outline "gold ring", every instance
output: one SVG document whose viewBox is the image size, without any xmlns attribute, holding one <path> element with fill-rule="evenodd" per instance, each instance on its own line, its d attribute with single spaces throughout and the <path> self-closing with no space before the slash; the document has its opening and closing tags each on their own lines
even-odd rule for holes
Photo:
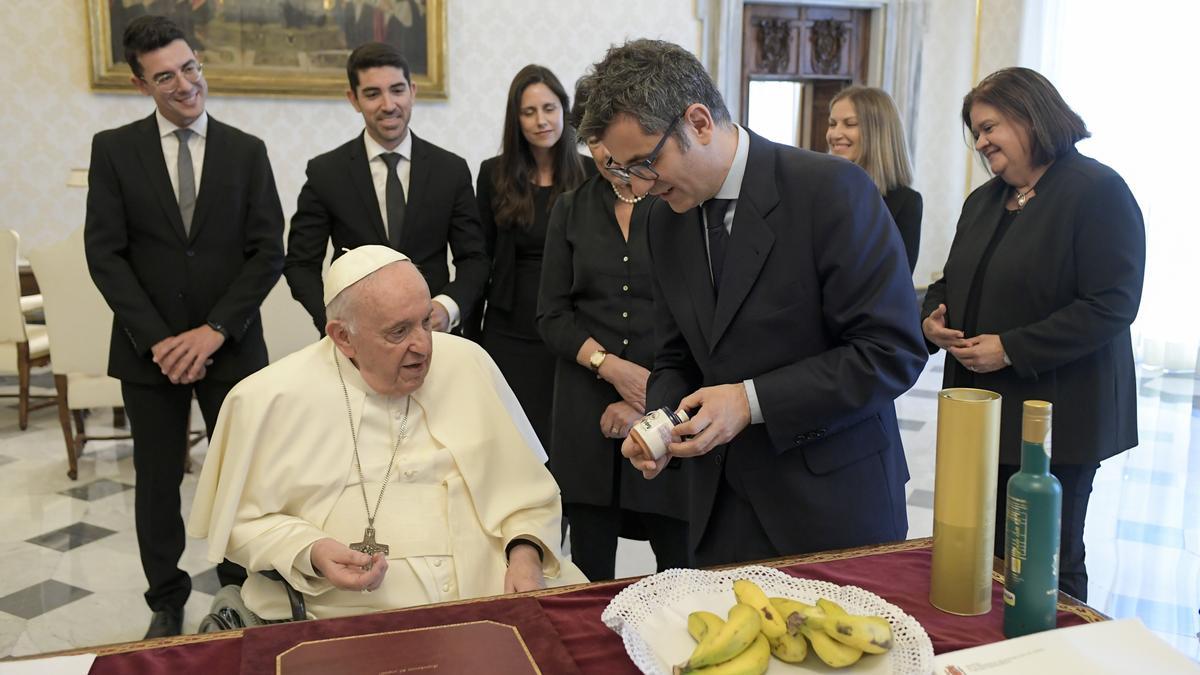
<svg viewBox="0 0 1200 675">
<path fill-rule="evenodd" d="M 614 426 L 610 428 L 610 435 L 614 436 L 618 435 L 619 429 L 617 426 Z"/>
</svg>

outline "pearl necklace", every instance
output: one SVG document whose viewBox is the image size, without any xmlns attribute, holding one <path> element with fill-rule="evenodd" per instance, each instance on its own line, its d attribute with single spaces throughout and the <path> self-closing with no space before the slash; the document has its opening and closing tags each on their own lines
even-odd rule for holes
<svg viewBox="0 0 1200 675">
<path fill-rule="evenodd" d="M 609 182 L 612 189 L 619 200 L 628 204 L 636 204 L 644 199 L 645 195 L 637 196 L 631 198 L 627 198 L 621 194 L 615 183 Z"/>
</svg>

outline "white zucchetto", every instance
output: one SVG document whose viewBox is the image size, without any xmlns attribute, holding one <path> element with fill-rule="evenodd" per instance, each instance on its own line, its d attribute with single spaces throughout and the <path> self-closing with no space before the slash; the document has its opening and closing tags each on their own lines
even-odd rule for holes
<svg viewBox="0 0 1200 675">
<path fill-rule="evenodd" d="M 372 273 L 389 264 L 396 262 L 410 260 L 409 257 L 387 246 L 379 245 L 364 245 L 348 251 L 336 259 L 332 264 L 324 281 L 324 303 L 326 307 L 341 292 Z"/>
</svg>

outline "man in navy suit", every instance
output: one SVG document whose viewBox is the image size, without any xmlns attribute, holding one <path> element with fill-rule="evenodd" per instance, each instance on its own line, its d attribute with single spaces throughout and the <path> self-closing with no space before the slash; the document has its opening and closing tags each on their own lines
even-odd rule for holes
<svg viewBox="0 0 1200 675">
<path fill-rule="evenodd" d="M 927 359 L 903 246 L 886 208 L 868 176 L 852 163 L 771 142 L 733 123 L 718 91 L 696 57 L 674 44 L 639 39 L 612 49 L 590 74 L 591 92 L 580 136 L 600 138 L 609 151 L 614 171 L 627 177 L 635 193 L 659 196 L 646 217 L 654 274 L 656 358 L 648 386 L 647 410 L 662 406 L 689 409 L 692 419 L 676 427 L 677 438 L 658 462 L 646 456 L 628 439 L 621 450 L 650 479 L 673 457 L 683 457 L 690 476 L 691 549 L 696 565 L 712 565 L 904 539 L 907 531 L 904 485 L 908 477 L 893 401 L 916 381 Z"/>
<path fill-rule="evenodd" d="M 122 39 L 136 89 L 155 100 L 156 111 L 147 118 L 96 134 L 92 146 L 85 227 L 85 248 L 91 276 L 114 313 L 107 374 L 120 380 L 134 441 L 135 517 L 140 557 L 150 587 L 144 596 L 154 614 L 146 638 L 179 634 L 192 578 L 177 566 L 185 544 L 179 489 L 183 476 L 192 397 L 197 399 L 210 436 L 227 391 L 245 376 L 266 365 L 268 357 L 258 308 L 281 274 L 283 259 L 281 208 L 264 142 L 207 115 L 204 70 L 180 28 L 162 16 L 142 16 L 129 23 Z M 246 573 L 231 562 L 217 567 L 222 584 L 241 583 Z"/>
<path fill-rule="evenodd" d="M 322 336 L 326 323 L 321 270 L 331 241 L 335 260 L 346 250 L 369 244 L 387 245 L 408 255 L 417 265 L 434 295 L 433 329 L 447 332 L 464 321 L 463 313 L 476 306 L 491 272 L 469 170 L 464 159 L 412 134 L 410 126 L 416 90 L 407 61 L 394 46 L 372 41 L 355 49 L 347 60 L 348 101 L 363 118 L 366 130 L 346 143 L 311 160 L 291 223 L 284 273 L 293 296 L 305 307 Z M 453 254 L 455 277 L 452 282 L 447 262 L 447 245 Z"/>
</svg>

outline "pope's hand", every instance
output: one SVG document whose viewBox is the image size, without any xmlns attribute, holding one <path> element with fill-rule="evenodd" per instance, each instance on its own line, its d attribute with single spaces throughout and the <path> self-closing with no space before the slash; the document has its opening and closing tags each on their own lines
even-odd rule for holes
<svg viewBox="0 0 1200 675">
<path fill-rule="evenodd" d="M 342 543 L 330 538 L 324 538 L 313 544 L 310 551 L 310 560 L 313 568 L 339 589 L 357 591 L 373 591 L 381 585 L 388 567 L 387 558 L 381 553 L 376 553 L 373 557 L 351 549 Z"/>
<path fill-rule="evenodd" d="M 508 593 L 529 591 L 545 588 L 545 580 L 542 569 L 542 564 L 536 548 L 527 544 L 518 544 L 511 549 L 509 556 L 509 564 L 504 581 L 504 592 Z"/>
</svg>

